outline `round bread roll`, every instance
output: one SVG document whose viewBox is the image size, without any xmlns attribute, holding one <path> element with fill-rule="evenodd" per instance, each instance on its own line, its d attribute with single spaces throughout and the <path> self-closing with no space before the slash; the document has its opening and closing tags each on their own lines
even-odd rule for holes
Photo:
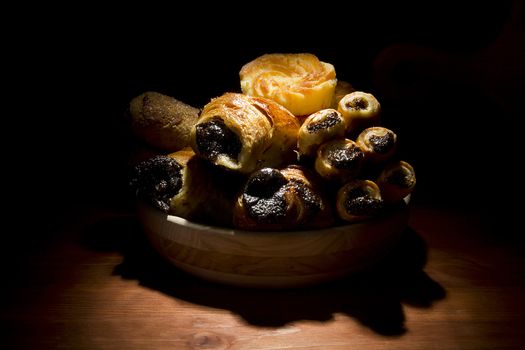
<svg viewBox="0 0 525 350">
<path fill-rule="evenodd" d="M 135 135 L 143 141 L 153 147 L 171 152 L 176 151 L 188 146 L 190 137 L 190 130 L 196 122 L 199 114 L 199 110 L 173 98 L 156 92 L 146 92 L 130 100 L 130 110 L 132 129 Z"/>
</svg>

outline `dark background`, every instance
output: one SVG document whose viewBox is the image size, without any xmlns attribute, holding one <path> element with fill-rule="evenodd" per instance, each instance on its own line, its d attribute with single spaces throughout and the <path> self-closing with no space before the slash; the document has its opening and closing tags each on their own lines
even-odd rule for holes
<svg viewBox="0 0 525 350">
<path fill-rule="evenodd" d="M 12 201 L 16 209 L 9 218 L 25 223 L 23 236 L 40 243 L 51 240 L 59 227 L 94 210 L 123 211 L 132 210 L 132 201 L 126 184 L 133 144 L 124 114 L 130 99 L 145 91 L 158 91 L 199 107 L 226 91 L 239 91 L 239 71 L 242 65 L 262 54 L 274 52 L 310 52 L 335 66 L 338 78 L 349 82 L 359 90 L 372 92 L 382 104 L 384 123 L 398 133 L 404 158 L 415 166 L 419 184 L 414 197 L 415 204 L 435 208 L 445 207 L 478 214 L 479 220 L 494 228 L 493 233 L 510 240 L 519 238 L 512 228 L 521 202 L 521 177 L 517 165 L 522 158 L 521 133 L 517 125 L 523 115 L 524 47 L 523 5 L 521 1 L 491 1 L 470 4 L 431 2 L 424 5 L 404 4 L 387 5 L 346 3 L 345 8 L 327 4 L 291 14 L 275 4 L 223 15 L 203 5 L 207 11 L 139 8 L 136 15 L 89 9 L 73 12 L 58 21 L 50 21 L 31 30 L 31 41 L 15 41 L 15 72 L 14 90 L 22 92 L 20 100 L 14 101 L 16 126 L 21 131 L 21 152 L 9 151 L 18 148 L 6 146 L 13 158 L 7 174 L 12 175 L 5 192 L 16 192 Z"/>
</svg>

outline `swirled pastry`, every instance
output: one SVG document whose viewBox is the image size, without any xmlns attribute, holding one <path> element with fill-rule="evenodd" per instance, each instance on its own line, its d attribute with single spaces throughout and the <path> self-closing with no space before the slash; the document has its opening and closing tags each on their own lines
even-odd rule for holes
<svg viewBox="0 0 525 350">
<path fill-rule="evenodd" d="M 376 183 L 369 180 L 355 180 L 346 184 L 337 192 L 336 205 L 337 212 L 340 218 L 346 221 L 352 222 L 361 221 L 369 218 L 376 214 L 383 206 L 383 202 L 379 188 Z"/>
<path fill-rule="evenodd" d="M 198 121 L 192 130 L 190 141 L 192 147 L 197 154 L 215 164 L 242 173 L 248 173 L 265 166 L 279 166 L 295 158 L 294 150 L 297 144 L 298 120 L 287 110 L 272 100 L 233 93 L 227 93 L 214 99 L 205 106 Z"/>
<path fill-rule="evenodd" d="M 153 147 L 169 151 L 176 151 L 188 146 L 189 142 L 191 128 L 198 119 L 199 110 L 173 98 L 156 92 L 147 92 L 138 96 L 131 100 L 130 104 L 131 126 L 135 135 L 146 143 Z"/>
<path fill-rule="evenodd" d="M 319 175 L 330 180 L 334 179 L 345 182 L 356 178 L 360 171 L 364 158 L 364 154 L 354 141 L 347 139 L 336 139 L 322 144 L 317 151 L 317 155 L 315 161 L 315 169 Z"/>
<path fill-rule="evenodd" d="M 297 116 L 308 115 L 322 109 L 330 107 L 332 102 L 337 80 L 334 66 L 328 63 L 322 62 L 314 55 L 303 53 L 299 54 L 265 54 L 244 65 L 240 71 L 241 87 L 243 93 L 253 96 L 265 97 L 274 100 L 285 107 Z"/>
<path fill-rule="evenodd" d="M 402 200 L 412 192 L 416 184 L 416 178 L 414 169 L 410 164 L 404 161 L 395 161 L 388 164 L 382 171 L 377 180 L 377 184 L 381 190 L 381 194 L 385 202 L 392 203 Z"/>
<path fill-rule="evenodd" d="M 323 143 L 328 140 L 339 137 L 344 137 L 346 127 L 346 123 L 339 112 L 333 109 L 325 109 L 312 114 L 304 121 L 299 130 L 297 140 L 297 148 L 300 155 L 305 155 L 309 156 L 314 155 L 318 147 Z"/>
<path fill-rule="evenodd" d="M 234 210 L 234 226 L 244 229 L 253 230 L 288 230 L 308 228 L 326 227 L 334 222 L 326 200 L 322 195 L 318 185 L 307 170 L 299 166 L 290 166 L 281 170 L 273 168 L 263 168 L 253 173 L 248 180 L 242 193 L 238 198 Z"/>
<path fill-rule="evenodd" d="M 345 96 L 339 101 L 338 110 L 347 121 L 347 131 L 352 137 L 357 135 L 363 129 L 374 125 L 378 125 L 380 120 L 380 112 L 381 110 L 380 105 L 376 98 L 371 94 L 359 91 L 355 91 Z"/>
<path fill-rule="evenodd" d="M 356 141 L 357 145 L 363 150 L 366 160 L 372 163 L 377 163 L 382 162 L 392 157 L 397 147 L 397 136 L 393 131 L 383 127 L 371 127 L 362 131 L 359 135 Z"/>
<path fill-rule="evenodd" d="M 338 109 L 338 106 L 341 99 L 345 96 L 355 91 L 356 91 L 352 85 L 346 81 L 338 80 L 337 83 L 334 94 L 334 97 L 332 103 L 332 108 L 334 109 Z"/>
</svg>

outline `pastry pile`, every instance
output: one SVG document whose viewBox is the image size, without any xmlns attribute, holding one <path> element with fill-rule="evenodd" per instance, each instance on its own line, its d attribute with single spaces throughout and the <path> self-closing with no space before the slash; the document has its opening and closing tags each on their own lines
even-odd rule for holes
<svg viewBox="0 0 525 350">
<path fill-rule="evenodd" d="M 390 207 L 403 204 L 403 199 L 410 194 L 416 183 L 414 168 L 397 156 L 397 136 L 394 131 L 381 126 L 379 101 L 371 94 L 355 90 L 348 82 L 337 81 L 334 66 L 320 61 L 313 54 L 266 54 L 244 65 L 240 71 L 241 93 L 229 92 L 213 99 L 200 111 L 173 98 L 152 92 L 145 93 L 133 99 L 130 104 L 131 123 L 136 136 L 145 142 L 161 150 L 156 156 L 135 165 L 131 183 L 137 197 L 165 212 L 195 221 L 250 230 L 293 230 L 329 227 L 341 223 L 362 221 L 382 214 Z"/>
</svg>

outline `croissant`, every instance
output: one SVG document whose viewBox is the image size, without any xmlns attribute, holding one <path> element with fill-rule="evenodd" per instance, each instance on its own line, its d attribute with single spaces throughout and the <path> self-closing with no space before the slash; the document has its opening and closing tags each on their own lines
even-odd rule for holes
<svg viewBox="0 0 525 350">
<path fill-rule="evenodd" d="M 396 161 L 390 163 L 386 166 L 378 177 L 377 184 L 380 188 L 382 197 L 386 202 L 391 203 L 396 202 L 401 200 L 410 194 L 415 186 L 416 180 L 415 172 L 412 166 L 408 163 L 404 161 Z"/>
<path fill-rule="evenodd" d="M 387 160 L 394 154 L 397 147 L 397 135 L 392 131 L 383 127 L 371 127 L 362 131 L 359 135 L 356 141 L 357 145 L 362 149 L 365 155 L 365 159 L 373 163 L 378 163 Z"/>
<path fill-rule="evenodd" d="M 253 230 L 289 230 L 309 228 L 317 228 L 330 226 L 334 221 L 327 201 L 323 196 L 318 184 L 310 173 L 303 167 L 291 165 L 284 169 L 280 170 L 273 168 L 264 168 L 252 173 L 235 205 L 233 220 L 234 226 L 242 229 Z"/>
<path fill-rule="evenodd" d="M 297 138 L 297 148 L 300 155 L 314 155 L 319 146 L 326 141 L 331 139 L 344 136 L 346 128 L 346 123 L 339 112 L 333 109 L 325 109 L 312 114 L 304 121 L 299 130 Z"/>
<path fill-rule="evenodd" d="M 319 175 L 327 179 L 337 179 L 344 182 L 355 179 L 360 172 L 364 157 L 364 153 L 357 145 L 354 141 L 347 139 L 336 139 L 325 143 L 319 147 L 315 161 L 315 169 Z"/>
<path fill-rule="evenodd" d="M 235 200 L 235 195 L 238 191 L 237 184 L 239 179 L 233 174 L 225 173 L 222 169 L 214 167 L 206 161 L 198 156 L 191 149 L 187 149 L 168 155 L 182 165 L 182 186 L 180 191 L 170 199 L 170 213 L 188 219 L 199 222 L 206 222 L 223 226 L 231 226 L 232 222 L 233 208 Z"/>
<path fill-rule="evenodd" d="M 339 101 L 338 110 L 346 120 L 347 124 L 347 133 L 352 137 L 357 135 L 363 129 L 374 125 L 378 125 L 380 121 L 380 113 L 381 109 L 378 100 L 371 94 L 359 91 L 355 91 L 346 95 Z"/>
<path fill-rule="evenodd" d="M 279 166 L 296 158 L 294 151 L 297 143 L 297 134 L 299 127 L 299 122 L 288 110 L 271 100 L 234 93 L 227 93 L 214 99 L 205 106 L 197 122 L 191 132 L 190 143 L 195 153 L 215 164 L 242 173 L 248 173 L 265 166 Z"/>
<path fill-rule="evenodd" d="M 135 167 L 135 175 L 132 181 L 138 197 L 144 199 L 151 204 L 169 214 L 200 222 L 207 222 L 219 225 L 231 225 L 232 212 L 235 199 L 232 194 L 239 190 L 235 187 L 235 181 L 230 174 L 224 174 L 220 169 L 214 168 L 206 161 L 196 156 L 192 149 L 185 149 L 166 155 L 160 155 L 144 161 Z"/>
<path fill-rule="evenodd" d="M 334 66 L 328 63 L 322 62 L 313 54 L 300 53 L 302 54 L 265 54 L 246 64 L 240 69 L 241 88 L 243 93 L 253 96 L 265 97 L 274 100 L 285 107 L 297 116 L 308 115 L 322 109 L 330 107 L 332 102 L 337 80 Z"/>
<path fill-rule="evenodd" d="M 346 221 L 351 222 L 361 221 L 369 218 L 376 214 L 383 206 L 383 202 L 379 188 L 377 184 L 369 180 L 355 180 L 346 184 L 338 191 L 336 199 L 336 209 L 340 218 Z"/>
</svg>

